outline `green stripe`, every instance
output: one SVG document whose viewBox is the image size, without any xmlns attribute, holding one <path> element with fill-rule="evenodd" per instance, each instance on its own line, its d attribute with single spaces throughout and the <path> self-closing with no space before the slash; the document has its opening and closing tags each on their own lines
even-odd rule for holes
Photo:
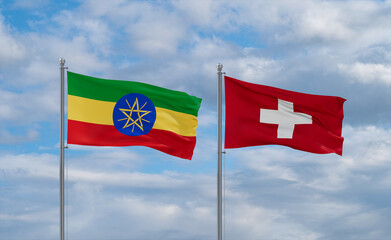
<svg viewBox="0 0 391 240">
<path fill-rule="evenodd" d="M 151 99 L 155 106 L 193 115 L 198 117 L 198 112 L 202 99 L 189 95 L 186 93 L 167 89 L 143 83 L 128 81 L 114 80 L 100 79 L 67 71 L 68 89 L 68 94 L 70 95 L 93 99 L 103 101 L 116 102 L 123 96 L 130 93 L 139 93 L 144 95 Z"/>
</svg>

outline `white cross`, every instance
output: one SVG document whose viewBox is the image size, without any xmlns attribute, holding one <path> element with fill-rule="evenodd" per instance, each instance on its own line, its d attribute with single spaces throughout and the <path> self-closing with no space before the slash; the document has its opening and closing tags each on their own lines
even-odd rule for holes
<svg viewBox="0 0 391 240">
<path fill-rule="evenodd" d="M 296 124 L 312 124 L 312 116 L 304 113 L 294 112 L 293 107 L 293 103 L 279 99 L 278 100 L 278 110 L 264 109 L 260 109 L 260 122 L 263 123 L 274 124 L 278 124 L 277 138 L 288 138 L 292 139 L 293 135 L 294 128 Z"/>
</svg>

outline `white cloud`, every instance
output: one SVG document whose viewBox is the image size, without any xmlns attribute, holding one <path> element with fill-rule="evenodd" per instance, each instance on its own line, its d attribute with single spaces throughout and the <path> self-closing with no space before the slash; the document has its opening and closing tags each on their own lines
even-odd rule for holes
<svg viewBox="0 0 391 240">
<path fill-rule="evenodd" d="M 128 30 L 131 40 L 130 44 L 132 45 L 134 50 L 143 54 L 152 55 L 157 57 L 162 55 L 175 54 L 179 45 L 186 35 L 185 28 L 181 26 L 180 20 L 174 16 L 171 16 L 167 13 L 160 14 L 155 12 L 148 15 L 142 16 L 140 20 L 128 26 Z"/>
<path fill-rule="evenodd" d="M 59 105 L 55 104 L 60 101 L 56 92 L 50 91 L 46 89 L 42 90 L 29 91 L 28 93 L 16 93 L 5 91 L 0 89 L 0 122 L 6 122 L 11 123 L 14 125 L 28 125 L 33 122 L 40 121 L 51 121 L 48 117 L 58 113 Z"/>
<path fill-rule="evenodd" d="M 183 234 L 190 236 L 209 236 L 213 230 L 214 214 L 214 194 L 209 191 L 216 179 L 206 175 L 196 175 L 171 172 L 166 172 L 159 174 L 150 174 L 137 172 L 129 173 L 130 167 L 125 167 L 120 171 L 113 171 L 116 165 L 114 162 L 108 169 L 106 165 L 95 167 L 95 171 L 90 170 L 95 159 L 89 159 L 92 155 L 82 159 L 68 159 L 70 163 L 83 160 L 90 163 L 77 168 L 70 166 L 68 174 L 69 178 L 68 189 L 69 198 L 70 236 L 77 236 L 83 238 L 91 236 L 91 230 L 97 226 L 104 223 L 100 231 L 92 231 L 97 234 L 96 237 L 103 237 L 114 223 L 120 231 L 110 232 L 120 239 L 129 234 L 129 230 L 141 238 L 149 237 L 154 235 L 159 236 L 165 232 L 174 231 L 169 239 L 182 239 Z M 52 224 L 56 222 L 55 214 L 46 210 L 54 208 L 51 198 L 58 198 L 57 184 L 53 186 L 52 181 L 58 179 L 58 156 L 47 154 L 21 154 L 17 155 L 3 154 L 0 157 L 0 178 L 12 179 L 13 189 L 12 194 L 21 194 L 25 197 L 17 201 L 22 203 L 34 195 L 34 199 L 40 199 L 39 203 L 29 204 L 36 206 L 34 210 L 23 213 L 22 209 L 15 208 L 9 209 L 0 215 L 0 221 L 19 221 L 24 225 L 35 224 L 38 220 L 33 218 L 39 215 L 45 218 L 46 224 Z M 11 204 L 6 200 L 12 195 L 6 194 L 0 200 L 2 204 Z M 47 233 L 42 239 L 51 239 L 52 233 Z M 28 187 L 30 191 L 24 191 L 24 186 Z M 119 156 L 112 153 L 113 157 L 117 158 Z M 100 159 L 95 163 L 100 166 Z M 10 237 L 18 236 L 15 232 Z M 40 192 L 42 196 L 35 196 Z M 193 231 L 196 227 L 200 231 Z M 116 159 L 111 162 L 119 161 Z M 30 180 L 25 183 L 26 179 Z M 96 170 L 100 167 L 100 171 Z"/>
<path fill-rule="evenodd" d="M 198 119 L 197 117 L 199 127 L 203 126 L 208 127 L 206 126 L 216 125 L 217 121 L 217 113 L 216 111 L 212 111 L 205 108 L 201 108 L 199 114 Z"/>
<path fill-rule="evenodd" d="M 314 240 L 339 236 L 338 230 L 346 233 L 345 239 L 350 239 L 357 230 L 356 226 L 365 223 L 365 232 L 361 233 L 364 239 L 375 236 L 379 239 L 387 235 L 386 226 L 390 215 L 379 210 L 372 203 L 359 200 L 375 187 L 385 192 L 390 188 L 388 174 L 380 174 L 389 162 L 390 152 L 387 147 L 391 142 L 390 130 L 372 126 L 356 128 L 347 125 L 344 129 L 345 145 L 344 157 L 333 155 L 313 155 L 281 147 L 260 147 L 256 149 L 228 151 L 226 158 L 228 168 L 226 182 L 226 235 L 235 238 L 244 237 L 248 239 L 303 239 Z M 120 240 L 131 231 L 138 238 L 182 239 L 184 235 L 189 239 L 213 238 L 216 231 L 216 198 L 215 174 L 191 174 L 168 171 L 157 173 L 144 173 L 133 170 L 141 165 L 125 164 L 141 157 L 137 154 L 124 150 L 102 149 L 80 157 L 69 157 L 69 198 L 70 236 L 84 238 L 93 233 L 102 238 L 109 233 Z M 27 179 L 47 184 L 58 178 L 58 156 L 46 154 L 2 154 L 0 158 L 0 163 L 2 176 L 12 180 L 14 184 Z M 8 211 L 0 216 L 5 221 L 30 222 L 31 216 L 39 214 L 40 209 L 27 215 L 18 212 Z M 326 224 L 334 223 L 331 231 L 321 228 Z M 110 231 L 116 225 L 117 232 Z M 51 191 L 56 198 L 57 191 Z M 355 190 L 357 183 L 361 187 Z M 379 226 L 379 231 L 373 232 Z"/>
<path fill-rule="evenodd" d="M 346 126 L 343 131 L 345 136 L 345 150 L 346 155 L 354 158 L 354 163 L 355 163 L 352 167 L 357 167 L 361 170 L 375 168 L 381 168 L 388 165 L 391 161 L 389 157 L 391 151 L 388 146 L 391 144 L 391 129 L 373 126 L 369 126 L 357 127 Z M 361 146 L 358 149 L 357 146 Z"/>
<path fill-rule="evenodd" d="M 344 8 L 340 5 L 335 3 L 311 1 L 302 1 L 298 4 L 288 3 L 288 6 L 282 6 L 280 4 L 277 8 L 283 11 L 275 13 L 280 15 L 279 19 L 276 23 L 285 29 L 276 35 L 276 40 L 285 43 L 300 41 L 306 42 L 321 41 L 329 42 L 350 40 L 354 33 L 350 28 L 349 23 L 350 18 L 345 15 Z M 287 16 L 284 20 L 284 15 Z"/>
<path fill-rule="evenodd" d="M 61 57 L 66 59 L 66 65 L 69 69 L 71 71 L 81 72 L 86 74 L 92 72 L 101 72 L 108 68 L 110 64 L 106 61 L 101 59 L 90 47 L 88 39 L 82 36 L 76 36 L 63 40 L 57 37 L 42 35 L 31 35 L 29 41 L 34 47 L 32 51 L 35 55 L 37 59 L 31 62 L 31 65 L 26 70 L 26 74 L 30 79 L 33 78 L 38 80 L 34 82 L 39 82 L 40 78 L 42 78 L 42 73 L 46 73 L 47 77 L 42 80 L 53 82 L 53 78 L 59 81 L 59 63 L 58 61 Z"/>
<path fill-rule="evenodd" d="M 277 61 L 265 58 L 262 58 L 245 54 L 244 56 L 233 59 L 225 59 L 224 64 L 229 72 L 228 76 L 234 76 L 242 80 L 250 82 L 266 84 L 276 81 L 275 76 L 283 70 L 281 64 Z"/>
<path fill-rule="evenodd" d="M 284 147 L 259 147 L 254 149 L 232 150 L 228 151 L 228 154 L 233 154 L 236 158 L 243 159 L 241 163 L 249 168 L 260 172 L 262 179 L 275 179 L 288 181 L 300 186 L 307 187 L 326 192 L 330 191 L 337 192 L 349 188 L 353 180 L 369 184 L 375 179 L 364 177 L 382 172 L 384 167 L 390 163 L 390 157 L 391 151 L 388 146 L 391 144 L 391 130 L 373 126 L 361 127 L 353 127 L 348 125 L 344 127 L 343 136 L 345 137 L 343 157 L 340 157 L 334 154 L 322 155 L 317 155 L 304 153 Z M 303 169 L 311 168 L 308 175 Z"/>
<path fill-rule="evenodd" d="M 200 1 L 194 0 L 175 0 L 171 2 L 179 16 L 191 26 L 195 26 L 203 30 L 208 31 L 229 32 L 233 30 L 237 30 L 238 21 L 240 22 L 239 16 L 242 10 L 243 10 L 242 6 L 246 5 L 246 2 L 229 1 L 213 0 L 204 0 Z"/>
<path fill-rule="evenodd" d="M 34 222 L 32 223 L 39 222 L 50 223 L 53 218 L 55 218 L 58 213 L 58 212 L 53 210 L 49 210 L 47 211 L 35 212 L 20 214 L 0 214 L 0 220 L 9 221 L 17 221 Z"/>
<path fill-rule="evenodd" d="M 276 46 L 288 44 L 305 44 L 308 49 L 315 43 L 314 51 L 319 50 L 319 43 L 326 44 L 322 47 L 340 45 L 350 48 L 359 49 L 364 45 L 368 47 L 385 41 L 389 43 L 389 35 L 387 20 L 387 12 L 383 10 L 387 8 L 387 2 L 379 1 L 329 1 L 307 0 L 295 2 L 285 0 L 279 1 L 240 1 L 236 0 L 224 1 L 201 1 L 196 8 L 192 1 L 179 1 L 173 1 L 177 11 L 183 14 L 189 22 L 198 26 L 203 29 L 241 34 L 242 29 L 252 29 L 259 34 L 259 42 L 263 38 L 272 46 Z"/>
<path fill-rule="evenodd" d="M 352 82 L 359 82 L 364 84 L 379 83 L 385 84 L 387 85 L 391 85 L 391 64 L 369 63 L 365 63 L 357 62 L 349 65 L 345 64 L 339 64 L 339 68 L 342 73 L 347 75 Z"/>
<path fill-rule="evenodd" d="M 157 57 L 175 54 L 179 45 L 187 38 L 187 32 L 186 25 L 177 15 L 177 11 L 171 11 L 163 4 L 154 4 L 150 2 L 102 1 L 85 1 L 79 11 L 75 14 L 71 14 L 72 18 L 76 18 L 75 26 L 80 29 L 86 29 L 87 33 L 91 32 L 91 27 L 93 26 L 95 36 L 105 36 L 105 32 L 109 32 L 113 29 L 117 29 L 122 33 L 111 37 L 119 38 L 121 43 L 127 42 L 126 47 L 131 46 L 131 52 L 136 52 L 141 55 Z M 106 26 L 105 28 L 100 27 L 96 28 L 96 21 L 103 25 L 101 19 L 108 19 L 112 29 L 110 29 Z M 86 17 L 86 13 L 90 16 L 90 20 Z"/>
<path fill-rule="evenodd" d="M 58 24 L 57 28 L 51 31 L 58 31 L 58 25 L 61 29 L 61 34 L 55 34 L 59 36 L 63 35 L 63 39 L 58 39 L 58 42 L 69 41 L 69 39 L 76 40 L 80 40 L 82 39 L 89 43 L 81 46 L 86 50 L 83 51 L 88 51 L 99 56 L 107 56 L 111 54 L 114 48 L 113 44 L 114 36 L 114 29 L 109 25 L 110 23 L 101 18 L 97 17 L 93 17 L 87 13 L 82 11 L 71 11 L 65 10 L 58 15 L 54 16 L 50 23 Z M 76 43 L 73 47 L 77 46 Z"/>
<path fill-rule="evenodd" d="M 48 179 L 58 179 L 58 167 L 55 165 L 58 164 L 59 156 L 48 154 L 20 154 L 16 155 L 10 154 L 3 154 L 0 158 L 1 165 L 1 169 L 4 176 L 11 178 L 17 178 Z"/>
<path fill-rule="evenodd" d="M 227 199 L 226 214 L 227 212 L 226 221 L 226 236 L 231 238 L 240 239 L 246 236 L 246 239 L 268 239 L 297 240 L 301 239 L 312 240 L 319 239 L 323 234 L 319 232 L 312 231 L 302 224 L 299 219 L 293 219 L 286 210 L 275 208 L 277 209 L 266 208 L 260 204 L 250 203 L 248 199 L 243 199 L 243 197 L 239 197 L 235 199 Z"/>
<path fill-rule="evenodd" d="M 32 129 L 28 130 L 26 134 L 24 135 L 15 135 L 9 132 L 8 130 L 4 129 L 0 129 L 0 143 L 5 144 L 11 144 L 27 142 L 35 141 L 38 137 L 39 136 L 39 132 L 35 130 Z"/>
<path fill-rule="evenodd" d="M 176 173 L 172 172 L 154 173 L 144 173 L 136 171 L 130 172 L 133 168 L 141 166 L 138 160 L 140 156 L 129 151 L 120 149 L 115 151 L 111 150 L 104 152 L 98 151 L 89 155 L 85 155 L 82 157 L 68 160 L 69 164 L 67 168 L 68 181 L 71 183 L 93 184 L 97 186 L 116 186 L 151 189 L 163 189 L 182 188 L 186 186 L 186 182 L 192 176 L 181 177 Z M 59 155 L 43 154 L 21 154 L 17 155 L 9 154 L 4 154 L 0 156 L 1 169 L 5 175 L 9 178 L 53 179 L 58 179 L 59 159 Z M 118 170 L 119 169 L 124 169 L 124 171 Z"/>
<path fill-rule="evenodd" d="M 220 5 L 219 1 L 205 0 L 200 1 L 194 0 L 174 0 L 172 2 L 176 9 L 183 14 L 185 18 L 187 18 L 192 22 L 202 26 L 210 26 L 212 22 L 214 22 L 217 11 L 215 10 L 219 9 Z"/>
<path fill-rule="evenodd" d="M 306 39 L 316 39 L 318 38 L 328 40 L 346 40 L 351 38 L 353 33 L 346 24 L 344 20 L 345 16 L 342 10 L 336 8 L 330 4 L 324 3 L 315 6 L 309 9 L 306 9 L 299 22 L 297 27 L 297 31 L 298 35 Z"/>
<path fill-rule="evenodd" d="M 8 65 L 16 61 L 19 61 L 26 57 L 26 52 L 25 48 L 12 34 L 9 28 L 5 25 L 4 21 L 4 17 L 0 15 L 0 47 L 1 45 L 0 52 L 0 62 L 3 66 Z"/>
</svg>

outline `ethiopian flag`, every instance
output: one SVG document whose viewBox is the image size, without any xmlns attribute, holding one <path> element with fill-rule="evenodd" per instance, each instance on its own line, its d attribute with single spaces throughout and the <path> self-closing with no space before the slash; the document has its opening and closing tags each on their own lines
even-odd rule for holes
<svg viewBox="0 0 391 240">
<path fill-rule="evenodd" d="M 182 92 L 167 89 L 143 83 L 127 81 L 100 79 L 70 72 L 67 72 L 68 86 L 68 129 L 67 140 L 68 144 L 99 146 L 145 146 L 182 158 L 191 159 L 196 142 L 196 129 L 198 124 L 197 117 L 201 102 L 201 99 Z"/>
</svg>

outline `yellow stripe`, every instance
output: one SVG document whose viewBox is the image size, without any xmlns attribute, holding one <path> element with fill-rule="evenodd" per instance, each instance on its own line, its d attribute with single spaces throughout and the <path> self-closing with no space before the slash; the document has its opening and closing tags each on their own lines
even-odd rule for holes
<svg viewBox="0 0 391 240">
<path fill-rule="evenodd" d="M 115 102 L 109 102 L 90 99 L 71 95 L 68 95 L 68 119 L 73 120 L 98 124 L 109 125 L 113 125 L 112 115 L 115 104 Z M 188 114 L 174 111 L 163 108 L 156 108 L 156 120 L 153 128 L 157 129 L 170 131 L 185 136 L 196 136 L 196 130 L 198 123 L 197 119 L 195 116 Z"/>
</svg>

